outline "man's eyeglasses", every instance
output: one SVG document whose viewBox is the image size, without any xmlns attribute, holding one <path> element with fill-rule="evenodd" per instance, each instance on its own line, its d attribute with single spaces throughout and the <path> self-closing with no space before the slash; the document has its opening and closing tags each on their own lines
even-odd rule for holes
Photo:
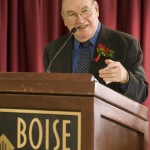
<svg viewBox="0 0 150 150">
<path fill-rule="evenodd" d="M 92 8 L 85 8 L 82 10 L 81 10 L 79 14 L 76 12 L 71 11 L 66 14 L 65 13 L 65 17 L 70 21 L 73 22 L 77 20 L 78 16 L 79 15 L 80 15 L 85 19 L 91 16 L 92 14 L 92 9 L 94 2 L 91 7 Z"/>
</svg>

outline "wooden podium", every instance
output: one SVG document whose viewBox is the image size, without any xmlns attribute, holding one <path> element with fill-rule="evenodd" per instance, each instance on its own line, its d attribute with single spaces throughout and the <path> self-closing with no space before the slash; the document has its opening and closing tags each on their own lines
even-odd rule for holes
<svg viewBox="0 0 150 150">
<path fill-rule="evenodd" d="M 148 109 L 144 106 L 102 85 L 91 80 L 92 76 L 91 74 L 63 74 L 31 73 L 0 73 L 0 149 L 7 150 L 6 146 L 12 147 L 12 149 L 23 150 L 31 149 L 48 150 L 106 150 L 148 150 L 148 143 L 149 139 L 148 130 Z"/>
</svg>

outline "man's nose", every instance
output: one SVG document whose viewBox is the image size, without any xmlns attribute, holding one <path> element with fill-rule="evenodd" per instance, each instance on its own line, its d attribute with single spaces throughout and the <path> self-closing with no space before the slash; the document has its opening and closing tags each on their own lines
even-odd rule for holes
<svg viewBox="0 0 150 150">
<path fill-rule="evenodd" d="M 77 22 L 83 22 L 85 20 L 84 17 L 83 18 L 81 14 L 78 14 L 77 18 Z"/>
</svg>

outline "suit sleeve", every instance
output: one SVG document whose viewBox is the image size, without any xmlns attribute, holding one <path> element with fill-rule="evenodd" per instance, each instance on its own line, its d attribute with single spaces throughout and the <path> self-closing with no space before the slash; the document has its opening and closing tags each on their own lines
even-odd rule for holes
<svg viewBox="0 0 150 150">
<path fill-rule="evenodd" d="M 130 80 L 129 81 L 128 87 L 124 94 L 125 95 L 138 102 L 142 102 L 147 98 L 148 94 L 148 84 L 146 80 L 144 69 L 143 70 L 142 64 L 143 56 L 141 48 L 138 42 L 139 41 L 133 40 L 129 46 L 128 49 L 128 51 L 125 62 L 125 66 L 129 73 Z"/>
</svg>

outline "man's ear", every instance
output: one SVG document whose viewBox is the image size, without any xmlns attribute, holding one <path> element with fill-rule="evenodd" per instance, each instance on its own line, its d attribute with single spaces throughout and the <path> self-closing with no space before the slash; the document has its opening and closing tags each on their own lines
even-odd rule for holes
<svg viewBox="0 0 150 150">
<path fill-rule="evenodd" d="M 65 17 L 63 12 L 61 12 L 61 15 L 65 26 L 66 26 Z"/>
<path fill-rule="evenodd" d="M 96 11 L 99 18 L 99 5 L 97 1 L 93 2 L 96 3 L 95 6 Z"/>
</svg>

